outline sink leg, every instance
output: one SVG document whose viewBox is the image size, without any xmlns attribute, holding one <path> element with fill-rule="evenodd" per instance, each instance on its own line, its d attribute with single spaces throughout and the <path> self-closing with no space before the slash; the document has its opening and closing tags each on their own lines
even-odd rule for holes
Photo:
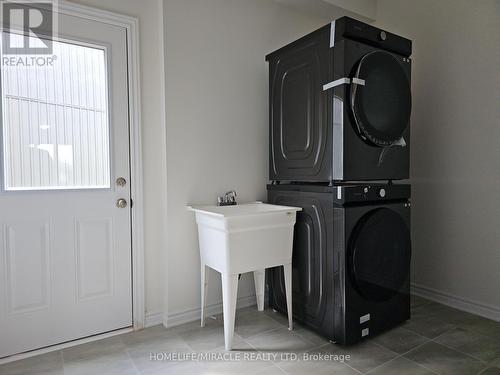
<svg viewBox="0 0 500 375">
<path fill-rule="evenodd" d="M 209 278 L 209 272 L 210 272 L 207 266 L 203 264 L 201 266 L 201 327 L 205 327 L 205 311 L 206 305 L 207 293 Z"/>
<path fill-rule="evenodd" d="M 263 270 L 257 270 L 253 272 L 254 278 L 255 289 L 257 302 L 258 311 L 263 311 L 264 309 L 265 279 L 265 269 Z"/>
<path fill-rule="evenodd" d="M 286 295 L 287 310 L 288 316 L 289 328 L 290 332 L 293 328 L 293 322 L 292 315 L 293 317 L 292 306 L 292 265 L 290 264 L 285 264 L 283 265 L 284 271 Z"/>
<path fill-rule="evenodd" d="M 232 350 L 232 343 L 234 332 L 235 318 L 236 304 L 237 300 L 238 278 L 238 274 L 232 275 L 222 274 L 223 303 L 224 332 L 225 342 L 225 350 Z"/>
</svg>

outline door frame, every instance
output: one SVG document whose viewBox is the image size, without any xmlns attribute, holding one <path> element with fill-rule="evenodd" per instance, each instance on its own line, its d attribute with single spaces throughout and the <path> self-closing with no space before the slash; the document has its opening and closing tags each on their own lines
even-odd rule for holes
<svg viewBox="0 0 500 375">
<path fill-rule="evenodd" d="M 140 89 L 139 44 L 139 23 L 138 18 L 70 2 L 63 0 L 58 0 L 56 12 L 63 14 L 100 22 L 124 28 L 126 32 L 128 63 L 127 73 L 128 77 L 129 138 L 130 155 L 131 201 L 132 289 L 132 303 L 133 329 L 138 330 L 144 328 L 145 322 L 145 292 L 144 269 L 144 211 L 142 161 L 142 138 Z"/>
</svg>

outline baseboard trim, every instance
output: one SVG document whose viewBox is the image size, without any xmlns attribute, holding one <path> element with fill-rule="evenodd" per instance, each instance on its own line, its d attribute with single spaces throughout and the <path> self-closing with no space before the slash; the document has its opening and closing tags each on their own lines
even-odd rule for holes
<svg viewBox="0 0 500 375">
<path fill-rule="evenodd" d="M 464 298 L 415 283 L 411 283 L 411 293 L 416 295 L 451 307 L 477 315 L 500 322 L 500 307 L 491 305 L 476 301 Z"/>
<path fill-rule="evenodd" d="M 154 311 L 150 312 L 147 312 L 145 316 L 145 322 L 144 327 L 146 328 L 162 324 L 163 320 L 163 312 L 161 311 Z"/>
<path fill-rule="evenodd" d="M 201 312 L 201 308 L 197 308 L 169 314 L 168 316 L 163 318 L 163 324 L 168 328 L 195 321 L 200 319 Z M 237 309 L 251 306 L 256 304 L 256 299 L 255 295 L 252 295 L 244 297 L 238 298 L 237 303 Z M 222 303 L 220 302 L 215 304 L 207 305 L 206 310 L 206 316 L 214 315 L 222 313 Z"/>
</svg>

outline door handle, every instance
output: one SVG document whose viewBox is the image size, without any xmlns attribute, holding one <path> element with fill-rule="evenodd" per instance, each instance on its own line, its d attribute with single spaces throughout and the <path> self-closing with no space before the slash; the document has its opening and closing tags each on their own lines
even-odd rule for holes
<svg viewBox="0 0 500 375">
<path fill-rule="evenodd" d="M 123 198 L 121 198 L 116 201 L 116 206 L 119 208 L 125 208 L 127 205 L 127 200 Z"/>
</svg>

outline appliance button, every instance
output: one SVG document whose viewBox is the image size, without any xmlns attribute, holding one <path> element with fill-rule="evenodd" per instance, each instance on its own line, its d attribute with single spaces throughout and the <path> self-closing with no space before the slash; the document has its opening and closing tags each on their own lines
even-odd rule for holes
<svg viewBox="0 0 500 375">
<path fill-rule="evenodd" d="M 370 188 L 366 187 L 363 189 L 363 191 L 365 194 L 368 193 L 369 189 Z"/>
<path fill-rule="evenodd" d="M 383 188 L 382 187 L 379 191 L 379 195 L 382 199 L 383 198 L 386 196 L 386 190 Z"/>
<path fill-rule="evenodd" d="M 383 41 L 385 41 L 387 39 L 387 35 L 386 35 L 385 31 L 381 31 L 379 35 L 379 39 Z"/>
</svg>

